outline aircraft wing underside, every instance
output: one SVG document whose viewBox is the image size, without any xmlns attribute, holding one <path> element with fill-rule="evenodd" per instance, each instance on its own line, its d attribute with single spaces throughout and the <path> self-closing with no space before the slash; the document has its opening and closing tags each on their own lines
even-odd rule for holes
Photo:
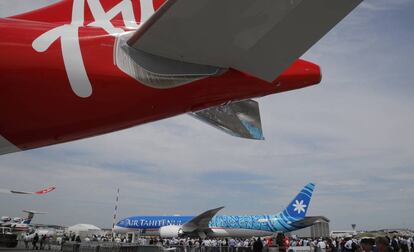
<svg viewBox="0 0 414 252">
<path fill-rule="evenodd" d="M 139 52 L 144 52 L 154 56 L 151 60 L 151 64 L 146 64 L 147 70 L 153 73 L 160 71 L 158 65 L 153 63 L 158 60 L 165 64 L 165 58 L 176 62 L 166 71 L 173 75 L 175 70 L 181 73 L 182 68 L 189 70 L 193 69 L 201 75 L 213 75 L 219 73 L 220 69 L 226 69 L 231 68 L 248 73 L 269 82 L 273 81 L 288 67 L 356 7 L 360 4 L 362 0 L 262 0 L 258 1 L 244 0 L 179 0 L 169 0 L 139 28 L 126 43 Z M 193 64 L 185 66 L 182 62 Z"/>
<path fill-rule="evenodd" d="M 203 110 L 191 113 L 189 114 L 208 124 L 233 136 L 250 139 L 260 140 L 264 140 L 260 116 L 259 105 L 256 101 L 250 100 L 245 100 L 243 101 L 233 102 L 220 106 L 208 108 Z"/>
</svg>

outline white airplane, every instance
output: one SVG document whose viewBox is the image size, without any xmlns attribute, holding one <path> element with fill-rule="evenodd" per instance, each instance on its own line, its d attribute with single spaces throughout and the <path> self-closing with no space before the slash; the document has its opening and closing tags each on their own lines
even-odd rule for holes
<svg viewBox="0 0 414 252">
<path fill-rule="evenodd" d="M 20 217 L 16 217 L 12 218 L 8 216 L 2 216 L 1 219 L 0 223 L 0 227 L 8 227 L 12 229 L 14 231 L 22 232 L 29 231 L 30 227 L 30 224 L 35 214 L 46 214 L 46 212 L 41 212 L 30 210 L 24 210 L 22 211 L 28 213 L 28 216 L 25 218 Z"/>
<path fill-rule="evenodd" d="M 56 231 L 55 229 L 47 228 L 37 228 L 39 229 L 35 229 L 34 232 L 28 235 L 29 238 L 33 238 L 37 233 L 39 237 L 40 237 L 44 235 L 47 237 L 52 237 L 56 235 Z"/>
</svg>

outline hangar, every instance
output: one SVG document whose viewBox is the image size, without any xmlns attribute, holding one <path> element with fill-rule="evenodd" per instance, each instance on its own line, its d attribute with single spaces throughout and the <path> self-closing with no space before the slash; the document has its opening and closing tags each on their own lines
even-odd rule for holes
<svg viewBox="0 0 414 252">
<path fill-rule="evenodd" d="M 301 238 L 312 238 L 329 237 L 330 233 L 330 230 L 329 226 L 330 220 L 324 216 L 320 216 L 320 218 L 311 226 L 288 233 L 292 236 L 295 236 Z"/>
</svg>

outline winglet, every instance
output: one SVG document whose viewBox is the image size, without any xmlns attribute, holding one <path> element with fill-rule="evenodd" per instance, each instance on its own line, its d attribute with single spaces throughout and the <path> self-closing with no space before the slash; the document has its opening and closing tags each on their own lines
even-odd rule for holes
<svg viewBox="0 0 414 252">
<path fill-rule="evenodd" d="M 308 184 L 303 187 L 303 188 L 287 207 L 285 208 L 283 212 L 285 216 L 290 217 L 295 220 L 299 220 L 304 218 L 306 215 L 311 199 L 313 191 L 315 187 L 315 183 L 308 183 Z"/>
</svg>

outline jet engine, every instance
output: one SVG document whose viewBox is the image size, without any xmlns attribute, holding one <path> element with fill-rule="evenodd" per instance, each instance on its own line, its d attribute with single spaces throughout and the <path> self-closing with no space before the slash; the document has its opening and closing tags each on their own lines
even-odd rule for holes
<svg viewBox="0 0 414 252">
<path fill-rule="evenodd" d="M 182 226 L 174 225 L 167 225 L 169 226 L 164 226 L 159 229 L 160 237 L 163 238 L 174 238 L 179 237 L 184 234 L 183 233 Z"/>
</svg>

